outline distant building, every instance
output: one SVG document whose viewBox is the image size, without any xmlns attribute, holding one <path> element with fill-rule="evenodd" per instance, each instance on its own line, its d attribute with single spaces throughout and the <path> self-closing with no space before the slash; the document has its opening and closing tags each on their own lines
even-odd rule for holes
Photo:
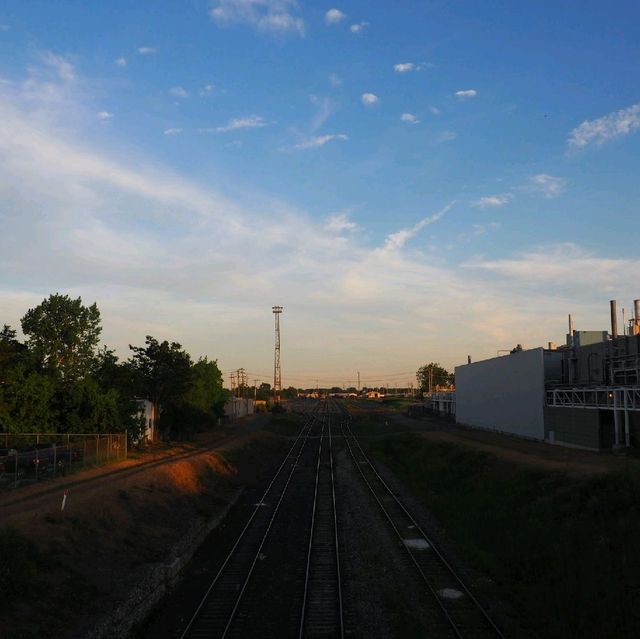
<svg viewBox="0 0 640 639">
<path fill-rule="evenodd" d="M 138 409 L 138 416 L 144 420 L 143 440 L 147 442 L 152 442 L 156 440 L 155 421 L 155 413 L 153 404 L 151 401 L 143 399 L 135 399 Z"/>
</svg>

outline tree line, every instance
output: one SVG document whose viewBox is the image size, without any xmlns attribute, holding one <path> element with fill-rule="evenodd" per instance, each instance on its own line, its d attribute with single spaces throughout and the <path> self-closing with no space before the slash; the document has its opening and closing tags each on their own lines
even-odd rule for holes
<svg viewBox="0 0 640 639">
<path fill-rule="evenodd" d="M 165 438 L 186 436 L 195 431 L 213 427 L 224 414 L 223 408 L 227 393 L 223 388 L 222 374 L 216 362 L 203 357 L 194 361 L 178 342 L 159 341 L 151 336 L 146 336 L 144 346 L 129 346 L 132 355 L 123 362 L 106 346 L 100 347 L 101 317 L 96 303 L 86 307 L 79 296 L 76 300 L 57 293 L 51 295 L 36 307 L 28 310 L 20 322 L 25 341 L 18 339 L 16 330 L 5 323 L 0 333 L 0 432 L 26 432 L 91 433 L 128 431 L 133 439 L 138 439 L 144 427 L 137 400 L 148 400 L 155 406 L 156 430 Z"/>
</svg>

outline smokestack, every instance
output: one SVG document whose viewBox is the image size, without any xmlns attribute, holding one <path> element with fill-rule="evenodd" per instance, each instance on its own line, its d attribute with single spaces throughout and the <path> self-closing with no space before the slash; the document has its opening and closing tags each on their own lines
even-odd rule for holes
<svg viewBox="0 0 640 639">
<path fill-rule="evenodd" d="M 574 330 L 573 319 L 571 314 L 568 315 L 568 319 L 569 331 L 567 341 L 567 346 L 573 346 L 573 336 Z"/>
<path fill-rule="evenodd" d="M 472 356 L 468 355 L 468 364 L 471 364 L 471 357 Z M 640 303 L 640 300 L 637 301 Z"/>
<path fill-rule="evenodd" d="M 612 339 L 618 338 L 617 314 L 617 305 L 616 300 L 611 300 L 610 303 L 611 325 L 611 335 Z"/>
<path fill-rule="evenodd" d="M 636 324 L 640 323 L 640 299 L 636 299 L 633 301 L 634 307 L 634 316 L 635 322 Z"/>
</svg>

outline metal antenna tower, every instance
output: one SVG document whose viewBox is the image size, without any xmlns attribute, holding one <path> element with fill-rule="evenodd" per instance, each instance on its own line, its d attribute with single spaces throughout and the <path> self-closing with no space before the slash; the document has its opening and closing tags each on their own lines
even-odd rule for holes
<svg viewBox="0 0 640 639">
<path fill-rule="evenodd" d="M 280 400 L 281 386 L 281 376 L 280 353 L 280 330 L 279 317 L 283 310 L 283 306 L 273 306 L 272 311 L 275 317 L 275 339 L 274 362 L 274 382 L 273 387 L 274 399 L 276 402 Z"/>
</svg>

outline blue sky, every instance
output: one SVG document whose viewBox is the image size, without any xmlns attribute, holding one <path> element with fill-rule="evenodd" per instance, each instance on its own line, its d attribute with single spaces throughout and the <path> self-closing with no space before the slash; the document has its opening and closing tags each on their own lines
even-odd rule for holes
<svg viewBox="0 0 640 639">
<path fill-rule="evenodd" d="M 224 370 L 242 366 L 266 379 L 272 366 L 271 304 L 283 304 L 283 382 L 299 384 L 317 376 L 340 383 L 361 369 L 363 378 L 402 377 L 433 358 L 450 367 L 522 342 L 529 347 L 563 339 L 567 312 L 575 313 L 577 328 L 607 328 L 607 299 L 618 298 L 625 308 L 640 292 L 632 278 L 638 267 L 638 162 L 640 147 L 640 9 L 636 3 L 476 2 L 324 3 L 283 0 L 224 0 L 144 3 L 6 2 L 0 7 L 0 198 L 3 321 L 18 325 L 19 316 L 53 290 L 97 301 L 103 315 L 105 341 L 126 356 L 127 343 L 140 343 L 146 334 L 180 341 L 193 353 L 218 358 Z"/>
</svg>

